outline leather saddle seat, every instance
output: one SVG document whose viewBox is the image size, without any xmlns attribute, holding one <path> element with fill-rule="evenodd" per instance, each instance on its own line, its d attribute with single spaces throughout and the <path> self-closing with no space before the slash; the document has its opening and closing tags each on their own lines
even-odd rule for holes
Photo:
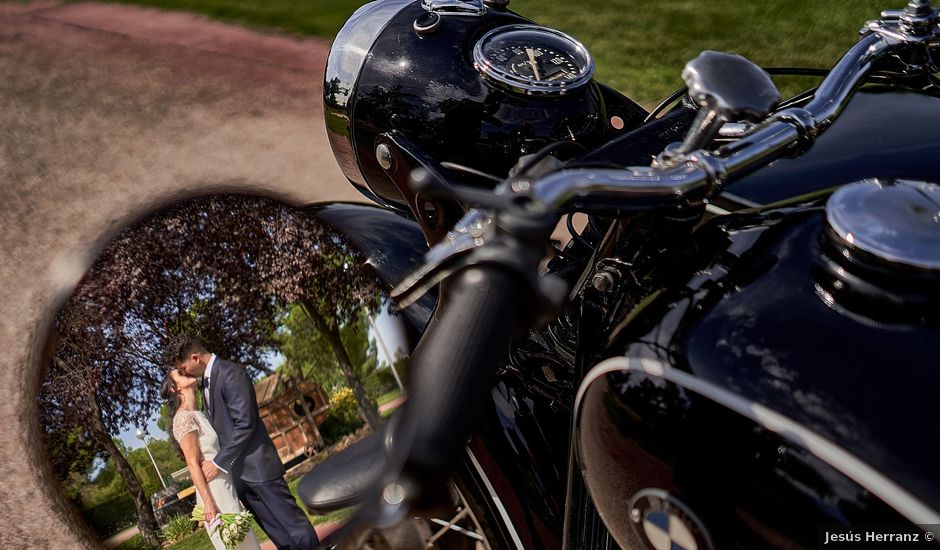
<svg viewBox="0 0 940 550">
<path fill-rule="evenodd" d="M 369 434 L 346 449 L 327 459 L 302 478 L 297 487 L 298 494 L 310 513 L 321 515 L 361 503 L 366 493 L 376 482 L 383 473 L 386 462 L 386 432 L 390 427 L 386 426 L 382 430 Z"/>
</svg>

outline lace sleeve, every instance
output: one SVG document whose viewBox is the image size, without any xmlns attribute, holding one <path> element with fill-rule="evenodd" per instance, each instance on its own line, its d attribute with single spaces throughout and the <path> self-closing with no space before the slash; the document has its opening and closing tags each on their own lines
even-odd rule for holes
<svg viewBox="0 0 940 550">
<path fill-rule="evenodd" d="M 176 414 L 173 420 L 173 437 L 179 442 L 182 438 L 182 437 L 191 432 L 198 432 L 199 428 L 195 413 L 191 411 L 181 411 Z"/>
</svg>

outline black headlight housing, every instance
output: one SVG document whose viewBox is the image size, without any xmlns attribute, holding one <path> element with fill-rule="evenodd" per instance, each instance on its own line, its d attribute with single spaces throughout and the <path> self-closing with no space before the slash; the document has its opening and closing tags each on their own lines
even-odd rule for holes
<svg viewBox="0 0 940 550">
<path fill-rule="evenodd" d="M 613 92 L 592 81 L 556 96 L 530 95 L 504 88 L 485 78 L 474 65 L 473 50 L 479 38 L 497 27 L 532 23 L 509 10 L 487 9 L 476 15 L 443 14 L 433 32 L 417 32 L 416 20 L 428 17 L 430 1 L 380 0 L 363 6 L 349 19 L 334 41 L 325 73 L 324 100 L 327 131 L 335 155 L 346 177 L 366 196 L 387 206 L 406 210 L 408 203 L 400 190 L 405 182 L 396 181 L 376 160 L 377 137 L 395 129 L 437 161 L 457 163 L 503 178 L 522 155 L 532 153 L 554 141 L 571 140 L 590 148 L 609 140 L 613 131 L 605 107 Z"/>
</svg>

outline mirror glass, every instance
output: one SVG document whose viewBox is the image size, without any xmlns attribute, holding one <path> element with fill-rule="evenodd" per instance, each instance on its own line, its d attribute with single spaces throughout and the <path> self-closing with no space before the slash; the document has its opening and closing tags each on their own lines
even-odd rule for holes
<svg viewBox="0 0 940 550">
<path fill-rule="evenodd" d="M 195 499 L 189 471 L 170 435 L 174 410 L 160 393 L 171 366 L 164 357 L 164 347 L 175 334 L 188 333 L 203 339 L 208 351 L 244 367 L 254 385 L 260 416 L 288 473 L 289 486 L 326 457 L 378 427 L 403 402 L 407 360 L 414 335 L 404 317 L 394 311 L 369 259 L 342 235 L 317 219 L 314 209 L 296 208 L 272 199 L 237 195 L 212 195 L 179 202 L 122 231 L 102 251 L 56 317 L 49 344 L 50 357 L 38 400 L 47 453 L 65 496 L 103 540 L 137 531 L 140 541 L 151 544 L 206 534 L 189 518 Z M 310 517 L 315 525 L 335 524 L 343 519 L 342 513 L 334 517 Z"/>
</svg>

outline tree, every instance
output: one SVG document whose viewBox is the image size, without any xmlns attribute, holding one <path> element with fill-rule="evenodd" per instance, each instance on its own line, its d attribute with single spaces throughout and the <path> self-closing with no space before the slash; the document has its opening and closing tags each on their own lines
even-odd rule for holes
<svg viewBox="0 0 940 550">
<path fill-rule="evenodd" d="M 62 443 L 53 436 L 84 427 L 106 453 L 134 500 L 137 510 L 140 533 L 146 544 L 159 545 L 157 524 L 151 505 L 129 463 L 110 435 L 124 418 L 138 419 L 149 403 L 147 387 L 137 387 L 136 375 L 148 373 L 127 372 L 123 378 L 111 369 L 104 368 L 100 358 L 115 350 L 107 336 L 110 328 L 109 324 L 86 325 L 89 316 L 88 311 L 73 303 L 58 316 L 56 325 L 58 336 L 53 364 L 41 391 L 40 410 L 44 415 L 43 422 L 55 445 Z M 114 320 L 97 318 L 98 322 Z"/>
<path fill-rule="evenodd" d="M 274 334 L 279 314 L 287 304 L 301 303 L 327 341 L 357 399 L 361 415 L 374 428 L 378 428 L 378 415 L 360 383 L 340 333 L 344 320 L 363 309 L 376 309 L 381 299 L 370 268 L 350 245 L 302 211 L 272 200 L 246 196 L 220 195 L 186 200 L 122 232 L 106 247 L 57 318 L 55 351 L 41 395 L 44 426 L 53 439 L 61 440 L 73 428 L 83 427 L 106 453 L 137 502 L 142 534 L 148 543 L 156 540 L 151 510 L 136 476 L 109 436 L 129 426 L 141 426 L 162 404 L 157 391 L 168 367 L 161 359 L 166 339 L 182 330 L 199 334 L 215 353 L 256 370 L 266 371 L 264 355 L 275 343 Z"/>
<path fill-rule="evenodd" d="M 200 287 L 206 308 L 213 308 L 217 313 L 198 316 L 203 335 L 211 333 L 210 344 L 230 338 L 229 330 L 245 330 L 237 321 L 251 322 L 252 330 L 228 347 L 234 351 L 246 355 L 273 345 L 276 319 L 281 308 L 290 304 L 301 304 L 334 353 L 341 371 L 356 397 L 360 413 L 373 430 L 381 425 L 376 408 L 368 399 L 340 335 L 341 323 L 364 309 L 376 310 L 381 302 L 381 294 L 370 267 L 353 247 L 304 212 L 272 200 L 230 195 L 220 195 L 189 201 L 178 206 L 159 223 L 161 230 L 148 233 L 148 239 L 168 239 L 183 254 L 163 269 L 172 270 L 172 266 L 186 266 L 189 277 L 203 282 Z M 245 312 L 233 323 L 227 315 L 230 310 Z"/>
<path fill-rule="evenodd" d="M 304 378 L 315 380 L 330 391 L 340 387 L 347 387 L 346 378 L 338 368 L 336 356 L 326 339 L 325 335 L 318 330 L 301 305 L 292 305 L 285 309 L 276 336 L 279 351 L 284 357 L 284 362 L 279 368 L 290 375 L 295 372 Z M 375 344 L 368 339 L 368 312 L 363 311 L 354 317 L 343 322 L 340 327 L 340 337 L 358 378 L 365 382 L 375 369 L 378 357 Z"/>
<path fill-rule="evenodd" d="M 146 450 L 142 446 L 127 453 L 127 460 L 131 465 L 140 481 L 145 493 L 149 496 L 163 488 L 162 484 Z M 148 439 L 147 445 L 166 482 L 170 482 L 168 475 L 183 468 L 187 465 L 177 452 L 175 446 L 167 440 L 155 439 Z"/>
<path fill-rule="evenodd" d="M 80 427 L 70 427 L 63 424 L 60 428 L 51 426 L 45 435 L 45 442 L 53 470 L 59 479 L 65 479 L 74 473 L 84 477 L 88 474 L 97 458 L 101 458 L 103 451 L 96 443 L 90 433 Z"/>
<path fill-rule="evenodd" d="M 103 451 L 88 431 L 80 427 L 70 427 L 66 426 L 56 427 L 50 426 L 44 436 L 47 450 L 53 470 L 62 483 L 63 489 L 66 497 L 81 506 L 83 496 L 82 492 L 88 481 L 88 477 L 96 460 L 104 456 Z"/>
</svg>

